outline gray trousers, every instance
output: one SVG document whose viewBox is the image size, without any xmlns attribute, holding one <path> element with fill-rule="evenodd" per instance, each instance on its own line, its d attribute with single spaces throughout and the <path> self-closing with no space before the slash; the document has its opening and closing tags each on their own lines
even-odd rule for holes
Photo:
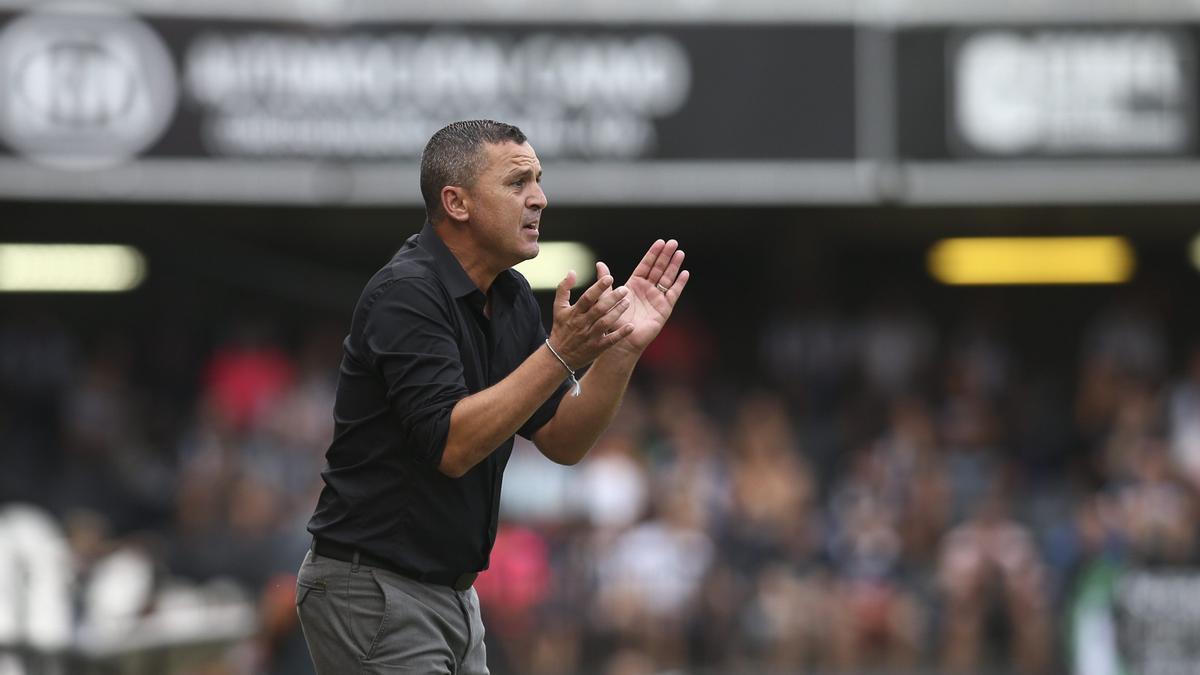
<svg viewBox="0 0 1200 675">
<path fill-rule="evenodd" d="M 297 575 L 296 603 L 302 629 L 318 675 L 421 673 L 444 675 L 488 675 L 483 626 L 479 611 L 478 596 L 473 588 L 460 592 L 448 587 L 419 582 L 383 569 L 332 559 L 309 551 Z"/>
</svg>

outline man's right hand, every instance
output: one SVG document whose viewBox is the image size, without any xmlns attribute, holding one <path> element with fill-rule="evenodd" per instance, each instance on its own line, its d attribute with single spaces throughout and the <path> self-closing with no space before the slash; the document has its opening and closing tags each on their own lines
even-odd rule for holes
<svg viewBox="0 0 1200 675">
<path fill-rule="evenodd" d="M 553 311 L 553 323 L 549 342 L 571 369 L 577 370 L 590 364 L 602 353 L 631 334 L 634 328 L 633 324 L 621 322 L 623 314 L 629 305 L 626 287 L 613 288 L 614 279 L 601 264 L 597 263 L 598 280 L 582 294 L 573 305 L 570 301 L 570 293 L 576 281 L 575 271 L 570 271 L 557 287 Z"/>
</svg>

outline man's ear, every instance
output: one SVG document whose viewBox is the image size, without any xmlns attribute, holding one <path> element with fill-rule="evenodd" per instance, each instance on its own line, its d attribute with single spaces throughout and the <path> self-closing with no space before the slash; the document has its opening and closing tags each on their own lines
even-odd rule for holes
<svg viewBox="0 0 1200 675">
<path fill-rule="evenodd" d="M 443 186 L 441 193 L 442 207 L 448 218 L 457 222 L 466 222 L 469 218 L 469 198 L 465 189 L 458 186 Z"/>
</svg>

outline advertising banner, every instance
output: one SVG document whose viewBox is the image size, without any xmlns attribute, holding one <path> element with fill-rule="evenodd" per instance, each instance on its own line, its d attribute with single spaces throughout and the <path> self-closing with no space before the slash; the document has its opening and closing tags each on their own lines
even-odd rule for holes
<svg viewBox="0 0 1200 675">
<path fill-rule="evenodd" d="M 901 97 L 898 104 L 901 155 L 908 158 L 1164 158 L 1196 156 L 1196 42 L 1193 30 L 1169 26 L 1100 26 L 1048 26 L 923 28 L 904 32 L 899 39 L 898 52 Z"/>
<path fill-rule="evenodd" d="M 72 9 L 0 14 L 0 156 L 54 171 L 96 171 L 161 160 L 163 170 L 186 166 L 192 180 L 206 181 L 224 167 L 297 168 L 304 161 L 369 170 L 415 163 L 430 134 L 452 120 L 483 117 L 512 121 L 528 134 L 544 162 L 602 163 L 610 173 L 649 162 L 681 163 L 684 170 L 715 169 L 727 161 L 779 163 L 849 161 L 855 157 L 853 27 L 833 25 L 508 25 L 378 24 L 336 26 L 134 15 L 114 10 Z"/>
<path fill-rule="evenodd" d="M 903 202 L 940 204 L 1193 202 L 1200 179 L 1197 95 L 1197 27 L 1181 23 L 1157 24 L 1123 23 L 913 26 L 900 31 L 896 38 L 896 152 Z"/>
</svg>

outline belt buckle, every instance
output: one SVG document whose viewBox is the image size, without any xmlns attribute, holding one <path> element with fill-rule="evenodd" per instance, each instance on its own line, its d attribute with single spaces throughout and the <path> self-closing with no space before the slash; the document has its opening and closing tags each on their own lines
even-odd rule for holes
<svg viewBox="0 0 1200 675">
<path fill-rule="evenodd" d="M 475 571 L 470 573 L 463 573 L 456 578 L 452 587 L 457 591 L 465 591 L 471 588 L 478 575 Z"/>
</svg>

